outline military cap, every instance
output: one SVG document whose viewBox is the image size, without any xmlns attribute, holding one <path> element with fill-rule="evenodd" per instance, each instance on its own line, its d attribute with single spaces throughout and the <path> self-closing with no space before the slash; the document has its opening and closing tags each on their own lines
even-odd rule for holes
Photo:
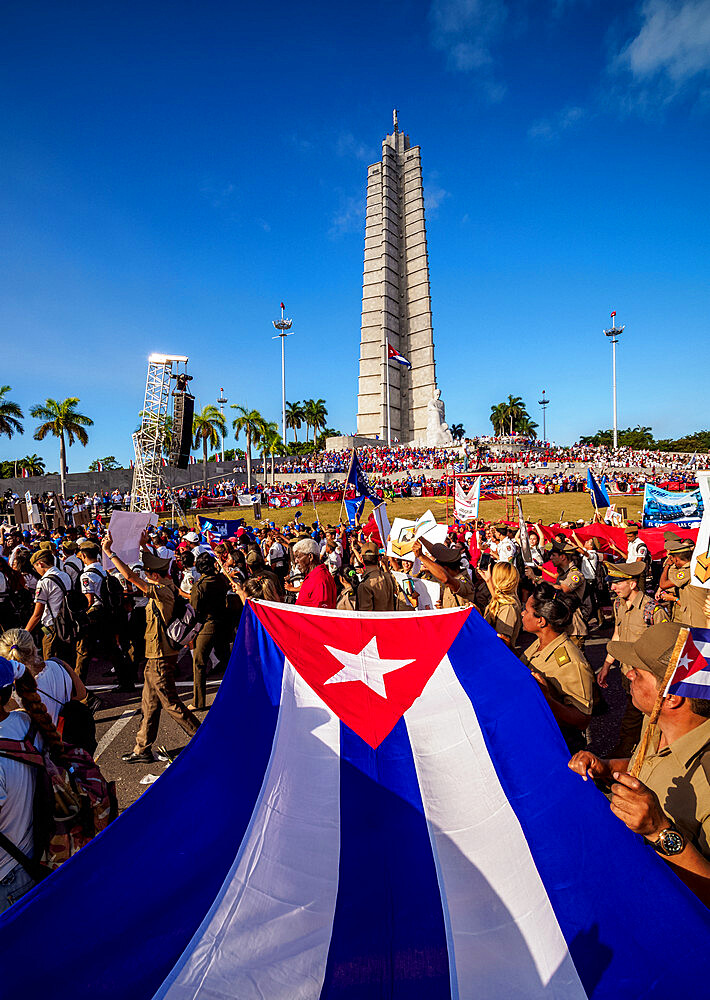
<svg viewBox="0 0 710 1000">
<path fill-rule="evenodd" d="M 668 554 L 680 554 L 684 552 L 691 552 L 695 546 L 694 540 L 687 538 L 681 538 L 675 533 L 667 530 L 664 534 L 664 542 L 665 548 Z"/>
<path fill-rule="evenodd" d="M 577 548 L 571 540 L 567 539 L 563 542 L 553 541 L 550 551 L 562 554 L 572 554 L 577 552 Z"/>
<path fill-rule="evenodd" d="M 43 561 L 48 557 L 50 562 L 53 562 L 53 553 L 45 547 L 46 548 L 41 548 L 33 553 L 30 558 L 31 565 L 35 566 L 38 562 Z"/>
<path fill-rule="evenodd" d="M 86 539 L 78 545 L 78 551 L 93 551 L 99 548 L 97 542 L 90 540 Z"/>
<path fill-rule="evenodd" d="M 448 546 L 442 543 L 430 543 L 427 539 L 422 538 L 421 543 L 430 554 L 434 561 L 442 565 L 449 566 L 458 565 L 460 561 L 462 549 L 458 546 Z"/>
<path fill-rule="evenodd" d="M 65 553 L 75 554 L 78 550 L 78 546 L 75 541 L 67 540 L 62 543 L 62 548 Z"/>
<path fill-rule="evenodd" d="M 259 562 L 263 561 L 263 556 L 259 549 L 255 547 L 251 547 L 247 553 L 246 558 L 246 563 L 249 565 Z"/>
<path fill-rule="evenodd" d="M 152 572 L 164 572 L 168 570 L 170 563 L 170 559 L 162 558 L 144 549 L 141 553 L 141 559 L 145 570 Z"/>
<path fill-rule="evenodd" d="M 623 529 L 625 534 L 629 535 L 633 534 L 637 534 L 639 529 L 637 525 L 626 521 L 623 525 Z"/>
<path fill-rule="evenodd" d="M 667 622 L 648 627 L 636 642 L 609 641 L 606 651 L 626 666 L 649 671 L 660 681 L 664 679 L 681 627 L 679 623 Z"/>
<path fill-rule="evenodd" d="M 54 551 L 54 547 L 53 543 L 49 540 L 44 540 L 39 542 L 39 550 L 45 550 Z"/>
<path fill-rule="evenodd" d="M 611 583 L 615 579 L 636 579 L 641 577 L 646 571 L 646 564 L 642 560 L 629 563 L 616 563 L 606 562 L 604 565 L 607 575 L 612 578 Z"/>
</svg>

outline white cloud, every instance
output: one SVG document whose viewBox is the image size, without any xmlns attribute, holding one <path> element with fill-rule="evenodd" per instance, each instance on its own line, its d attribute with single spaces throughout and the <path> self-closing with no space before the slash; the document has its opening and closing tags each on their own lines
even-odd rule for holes
<svg viewBox="0 0 710 1000">
<path fill-rule="evenodd" d="M 377 158 L 370 147 L 356 139 L 354 135 L 350 132 L 341 132 L 338 136 L 336 142 L 336 151 L 339 156 L 354 158 L 365 163 L 371 163 Z"/>
<path fill-rule="evenodd" d="M 499 100 L 502 95 L 502 84 L 491 85 L 489 79 L 493 61 L 491 46 L 499 34 L 507 15 L 505 0 L 433 0 L 429 12 L 431 31 L 431 40 L 434 47 L 445 55 L 448 67 L 454 72 L 469 73 L 475 70 L 486 75 L 487 93 L 490 100 Z"/>
<path fill-rule="evenodd" d="M 328 235 L 334 237 L 349 233 L 360 232 L 364 235 L 364 229 L 366 206 L 365 196 L 354 197 L 349 195 L 342 202 L 340 207 L 333 217 Z"/>
<path fill-rule="evenodd" d="M 704 80 L 710 73 L 710 0 L 645 0 L 640 9 L 641 27 L 636 35 L 612 62 L 611 70 L 628 74 L 639 101 L 649 101 L 652 97 L 668 102 L 690 83 Z"/>
<path fill-rule="evenodd" d="M 584 109 L 578 106 L 569 106 L 562 109 L 554 115 L 548 118 L 541 119 L 533 123 L 528 130 L 528 137 L 535 139 L 550 140 L 556 138 L 563 132 L 572 127 L 584 117 L 585 113 Z"/>
<path fill-rule="evenodd" d="M 425 210 L 430 217 L 434 216 L 441 205 L 450 195 L 450 192 L 439 186 L 434 184 L 430 184 L 425 187 L 424 192 L 424 198 Z"/>
</svg>

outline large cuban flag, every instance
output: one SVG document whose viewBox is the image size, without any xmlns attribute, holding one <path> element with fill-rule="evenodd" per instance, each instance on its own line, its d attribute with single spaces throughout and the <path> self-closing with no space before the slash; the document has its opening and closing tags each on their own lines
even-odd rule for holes
<svg viewBox="0 0 710 1000">
<path fill-rule="evenodd" d="M 204 725 L 180 757 L 112 826 L 1 918 L 2 996 L 82 1000 L 374 1000 L 568 1000 L 703 996 L 710 980 L 710 915 L 658 856 L 615 818 L 601 792 L 568 769 L 564 742 L 534 679 L 472 608 L 415 614 L 351 614 L 253 603 L 244 612 L 228 672 Z"/>
</svg>

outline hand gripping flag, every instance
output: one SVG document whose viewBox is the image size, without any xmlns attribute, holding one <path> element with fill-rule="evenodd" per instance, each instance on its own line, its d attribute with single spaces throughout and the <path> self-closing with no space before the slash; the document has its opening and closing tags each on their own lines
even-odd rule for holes
<svg viewBox="0 0 710 1000">
<path fill-rule="evenodd" d="M 587 469 L 587 487 L 592 499 L 595 508 L 601 507 L 605 508 L 610 506 L 610 499 L 605 488 L 598 484 L 590 468 Z"/>
<path fill-rule="evenodd" d="M 650 1000 L 703 995 L 710 973 L 710 914 L 658 856 L 612 814 L 602 793 L 567 768 L 568 752 L 536 681 L 476 612 L 468 608 L 418 613 L 349 613 L 252 602 L 245 608 L 227 673 L 205 722 L 175 762 L 108 829 L 0 917 L 0 947 L 13 958 L 2 968 L 3 997 L 23 997 L 31 968 L 32 996 L 64 1000 L 490 1000 Z M 80 948 L 36 948 L 65 924 L 68 911 L 75 926 L 91 927 Z M 669 926 L 682 932 L 682 948 L 669 947 Z"/>
<path fill-rule="evenodd" d="M 674 673 L 666 688 L 666 693 L 688 698 L 697 698 L 706 699 L 710 698 L 710 629 L 700 628 L 690 628 L 678 658 L 678 662 Z"/>
<path fill-rule="evenodd" d="M 407 369 L 412 369 L 412 363 L 397 351 L 388 342 L 388 360 L 394 360 Z"/>
<path fill-rule="evenodd" d="M 353 456 L 347 478 L 346 484 L 354 486 L 357 496 L 363 496 L 369 499 L 376 505 L 380 503 L 380 500 L 371 490 L 367 476 L 361 469 L 356 451 L 354 451 Z"/>
</svg>

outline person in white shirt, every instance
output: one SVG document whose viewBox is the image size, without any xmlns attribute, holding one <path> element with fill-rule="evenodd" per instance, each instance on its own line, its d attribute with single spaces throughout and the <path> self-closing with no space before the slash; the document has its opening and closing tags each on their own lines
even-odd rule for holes
<svg viewBox="0 0 710 1000">
<path fill-rule="evenodd" d="M 212 549 L 208 546 L 201 544 L 199 535 L 194 530 L 184 535 L 183 541 L 188 543 L 195 558 L 203 552 L 207 552 L 209 554 L 213 554 Z"/>
<path fill-rule="evenodd" d="M 503 562 L 514 563 L 516 552 L 516 547 L 513 541 L 509 536 L 509 530 L 506 524 L 497 524 L 494 528 L 497 544 L 497 561 Z"/>
<path fill-rule="evenodd" d="M 80 579 L 80 589 L 86 600 L 88 609 L 85 623 L 79 636 L 76 649 L 76 673 L 85 682 L 87 678 L 90 661 L 100 649 L 106 658 L 111 662 L 118 681 L 118 690 L 128 692 L 134 690 L 133 670 L 118 646 L 116 635 L 116 622 L 111 618 L 110 609 L 103 607 L 102 590 L 107 574 L 100 561 L 100 549 L 94 542 L 87 540 L 79 544 L 79 555 L 84 566 Z"/>
<path fill-rule="evenodd" d="M 45 660 L 54 655 L 66 661 L 72 658 L 72 647 L 58 635 L 56 622 L 71 586 L 71 579 L 55 565 L 55 557 L 49 549 L 41 549 L 32 556 L 32 564 L 40 577 L 34 596 L 35 603 L 33 612 L 26 626 L 26 631 L 31 633 L 39 624 L 42 628 L 42 650 Z"/>
<path fill-rule="evenodd" d="M 62 546 L 64 557 L 61 569 L 70 577 L 72 588 L 75 587 L 84 567 L 77 553 L 78 547 L 76 543 L 72 541 L 65 541 Z"/>
</svg>

